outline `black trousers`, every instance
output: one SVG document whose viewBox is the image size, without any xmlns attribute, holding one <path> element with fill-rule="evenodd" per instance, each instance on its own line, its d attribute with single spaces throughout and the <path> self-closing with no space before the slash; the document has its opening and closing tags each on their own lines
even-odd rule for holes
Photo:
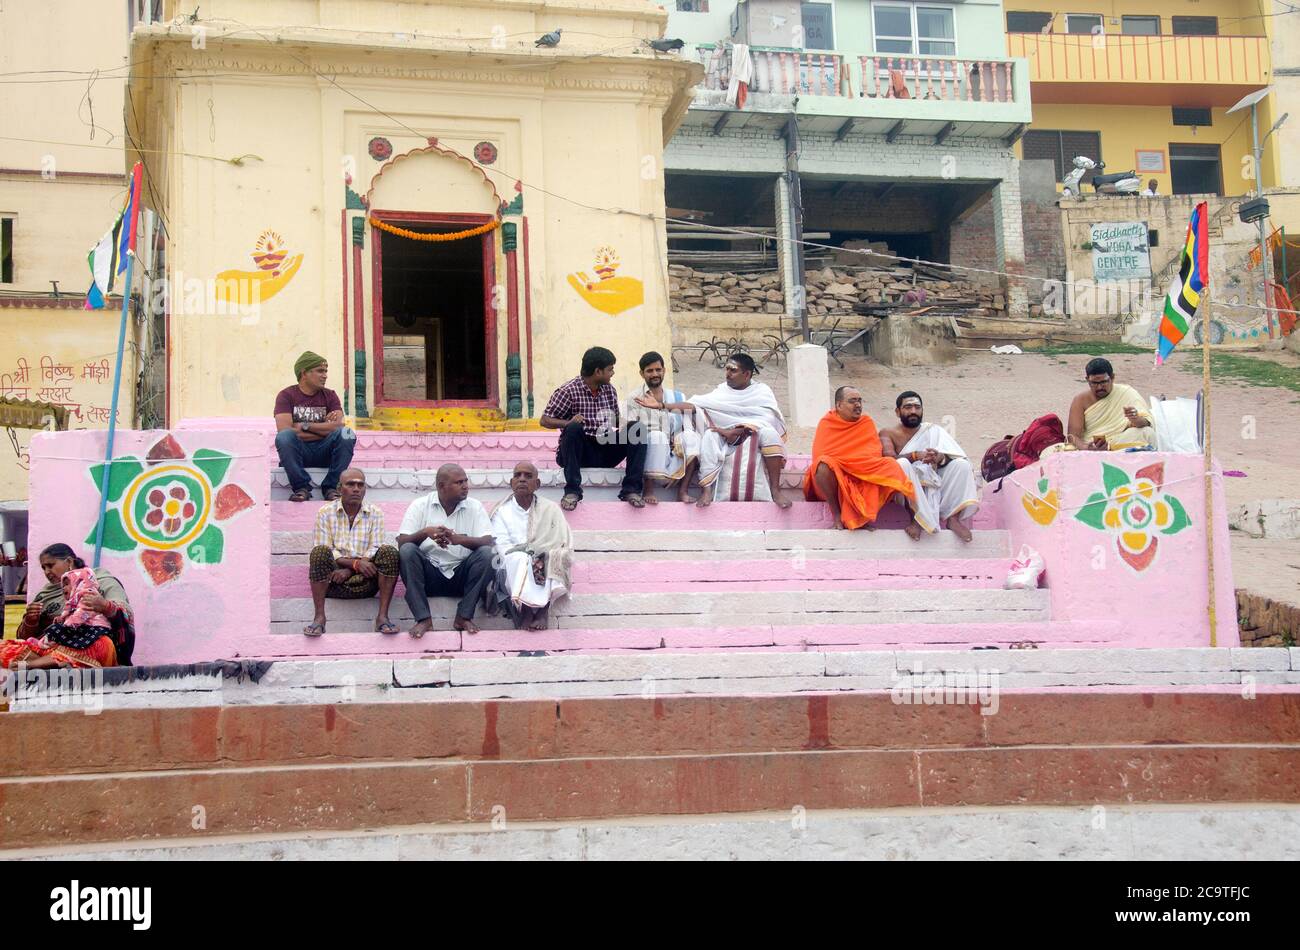
<svg viewBox="0 0 1300 950">
<path fill-rule="evenodd" d="M 619 441 L 606 444 L 586 434 L 581 422 L 569 422 L 561 432 L 556 458 L 565 475 L 565 493 L 583 497 L 581 469 L 594 467 L 611 468 L 626 460 L 625 474 L 619 495 L 620 499 L 642 492 L 647 443 L 637 426 L 621 430 Z"/>
<path fill-rule="evenodd" d="M 447 577 L 424 556 L 416 544 L 408 543 L 400 547 L 400 574 L 405 587 L 405 600 L 416 621 L 428 620 L 431 615 L 428 600 L 430 596 L 460 596 L 456 617 L 471 620 L 492 573 L 493 547 L 489 545 L 477 548 L 457 566 L 451 578 Z"/>
</svg>

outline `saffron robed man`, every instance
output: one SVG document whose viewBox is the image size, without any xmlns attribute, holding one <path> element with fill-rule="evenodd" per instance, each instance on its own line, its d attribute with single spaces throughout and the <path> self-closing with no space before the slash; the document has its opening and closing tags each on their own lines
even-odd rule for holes
<svg viewBox="0 0 1300 950">
<path fill-rule="evenodd" d="M 864 413 L 861 392 L 853 386 L 841 386 L 834 393 L 834 408 L 819 422 L 814 439 L 811 463 L 805 475 L 804 492 L 809 501 L 825 501 L 830 509 L 835 529 L 873 528 L 880 509 L 897 493 L 911 500 L 914 496 L 913 483 L 905 466 L 885 450 L 884 439 L 870 416 Z"/>
</svg>

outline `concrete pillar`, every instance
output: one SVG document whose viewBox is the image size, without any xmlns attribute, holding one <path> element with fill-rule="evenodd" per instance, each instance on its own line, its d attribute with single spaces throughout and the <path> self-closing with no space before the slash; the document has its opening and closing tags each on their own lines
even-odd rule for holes
<svg viewBox="0 0 1300 950">
<path fill-rule="evenodd" d="M 781 276 L 785 313 L 796 314 L 797 295 L 802 294 L 802 275 L 797 275 L 795 266 L 796 258 L 789 240 L 791 236 L 789 183 L 784 176 L 777 176 L 774 190 L 775 212 L 775 233 L 777 237 L 777 255 L 779 271 Z"/>
<path fill-rule="evenodd" d="M 1028 297 L 1023 277 L 1025 254 L 1023 223 L 1021 213 L 1020 186 L 1018 176 L 1002 179 L 993 189 L 994 230 L 996 270 L 1013 275 L 1005 279 L 1007 298 L 1007 315 L 1014 317 L 1028 317 Z"/>
<path fill-rule="evenodd" d="M 787 362 L 788 386 L 791 420 L 793 426 L 814 428 L 831 406 L 831 395 L 829 373 L 829 355 L 824 347 L 805 343 L 791 348 Z"/>
</svg>

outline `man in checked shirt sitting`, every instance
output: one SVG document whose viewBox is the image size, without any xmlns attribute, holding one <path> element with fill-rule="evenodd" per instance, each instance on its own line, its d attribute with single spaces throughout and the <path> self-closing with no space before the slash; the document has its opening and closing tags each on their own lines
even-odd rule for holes
<svg viewBox="0 0 1300 950">
<path fill-rule="evenodd" d="M 322 507 L 317 514 L 309 563 L 309 575 L 315 611 L 314 619 L 302 632 L 308 636 L 321 636 L 326 628 L 325 600 L 327 596 L 342 599 L 367 599 L 379 592 L 379 606 L 374 629 L 383 634 L 397 634 L 399 629 L 389 620 L 388 613 L 399 571 L 399 552 L 392 544 L 384 544 L 384 513 L 378 506 L 364 503 L 366 484 L 363 471 L 350 467 L 340 475 L 340 497 Z"/>
<path fill-rule="evenodd" d="M 540 420 L 542 427 L 562 430 L 555 459 L 565 472 L 565 493 L 560 506 L 566 511 L 572 511 L 583 497 L 582 469 L 589 467 L 615 467 L 619 462 L 627 460 L 619 498 L 635 508 L 646 507 L 642 492 L 647 444 L 643 434 L 634 429 L 630 432 L 620 420 L 620 404 L 616 389 L 610 383 L 614 373 L 615 358 L 612 352 L 602 347 L 592 347 L 583 354 L 580 375 L 558 387 L 549 400 Z"/>
</svg>

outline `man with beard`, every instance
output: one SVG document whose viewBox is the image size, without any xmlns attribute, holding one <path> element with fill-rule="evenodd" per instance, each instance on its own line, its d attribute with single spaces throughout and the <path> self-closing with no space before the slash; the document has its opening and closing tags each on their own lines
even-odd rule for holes
<svg viewBox="0 0 1300 950">
<path fill-rule="evenodd" d="M 626 406 L 626 418 L 636 425 L 630 430 L 646 441 L 646 458 L 643 476 L 643 496 L 646 504 L 658 504 L 654 490 L 656 482 L 666 482 L 669 487 L 676 486 L 677 499 L 682 502 L 690 502 L 687 490 L 698 463 L 701 437 L 695 431 L 690 417 L 684 414 L 646 408 L 637 401 L 644 396 L 663 403 L 680 403 L 686 401 L 682 391 L 664 388 L 665 370 L 664 358 L 658 352 L 650 351 L 641 356 L 639 363 L 643 383 L 630 394 Z"/>
<path fill-rule="evenodd" d="M 859 390 L 850 386 L 841 386 L 835 391 L 834 406 L 819 422 L 814 438 L 811 463 L 804 478 L 805 497 L 810 501 L 824 501 L 829 505 L 835 529 L 855 529 L 863 526 L 872 531 L 879 510 L 897 491 L 910 499 L 915 492 L 905 464 L 883 454 L 884 441 L 870 416 L 863 414 L 863 401 Z"/>
<path fill-rule="evenodd" d="M 922 530 L 934 534 L 942 521 L 962 541 L 969 542 L 973 539 L 968 523 L 978 508 L 978 500 L 971 463 L 955 440 L 940 426 L 923 422 L 922 398 L 916 392 L 906 391 L 896 398 L 896 412 L 900 425 L 880 431 L 882 447 L 886 455 L 893 455 L 904 461 L 915 489 L 915 498 L 912 502 L 913 521 L 905 529 L 914 540 L 919 539 Z"/>
<path fill-rule="evenodd" d="M 737 452 L 743 451 L 752 463 L 730 487 L 735 500 L 759 500 L 762 481 L 754 473 L 760 456 L 771 500 L 781 509 L 790 509 L 792 502 L 784 496 L 780 487 L 780 474 L 786 458 L 785 446 L 786 426 L 775 396 L 769 386 L 752 381 L 758 370 L 753 358 L 745 353 L 733 353 L 724 366 L 725 380 L 710 393 L 694 396 L 687 402 L 668 402 L 649 396 L 637 397 L 637 404 L 646 409 L 688 413 L 694 416 L 696 430 L 702 434 L 698 470 L 702 492 L 696 504 L 700 508 L 713 503 L 723 466 L 732 463 Z M 742 490 L 735 482 L 743 483 Z"/>
</svg>

